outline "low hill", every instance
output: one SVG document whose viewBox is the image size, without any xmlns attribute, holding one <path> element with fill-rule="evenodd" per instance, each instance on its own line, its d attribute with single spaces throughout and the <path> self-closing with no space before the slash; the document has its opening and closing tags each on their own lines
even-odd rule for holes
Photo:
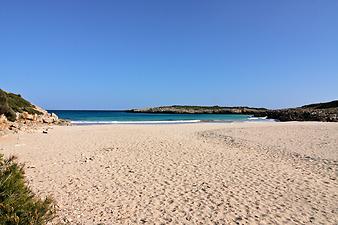
<svg viewBox="0 0 338 225">
<path fill-rule="evenodd" d="M 179 114 L 252 114 L 265 111 L 268 109 L 262 108 L 241 107 L 232 107 L 210 106 L 196 106 L 178 105 L 174 105 L 172 106 L 164 106 L 151 108 L 139 109 L 135 109 L 129 110 L 129 112 L 140 113 L 158 113 Z"/>
</svg>

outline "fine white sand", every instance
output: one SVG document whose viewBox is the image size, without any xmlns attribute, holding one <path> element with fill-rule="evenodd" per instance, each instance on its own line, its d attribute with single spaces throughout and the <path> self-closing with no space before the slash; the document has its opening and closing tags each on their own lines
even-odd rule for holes
<svg viewBox="0 0 338 225">
<path fill-rule="evenodd" d="M 52 195 L 58 203 L 58 220 L 74 224 L 239 224 L 338 224 L 338 123 L 297 122 L 283 123 L 263 123 L 191 124 L 161 125 L 117 125 L 54 127 L 46 135 L 41 132 L 19 134 L 19 141 L 16 135 L 10 135 L 0 138 L 0 152 L 8 156 L 13 154 L 19 157 L 19 162 L 26 162 L 26 173 L 29 183 L 35 192 L 43 196 Z"/>
</svg>

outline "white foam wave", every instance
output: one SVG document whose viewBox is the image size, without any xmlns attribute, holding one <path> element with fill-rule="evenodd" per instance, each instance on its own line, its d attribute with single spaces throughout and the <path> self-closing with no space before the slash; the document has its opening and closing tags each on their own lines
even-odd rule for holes
<svg viewBox="0 0 338 225">
<path fill-rule="evenodd" d="M 266 117 L 249 117 L 248 120 L 265 120 L 268 118 Z"/>
<path fill-rule="evenodd" d="M 168 124 L 187 123 L 197 123 L 202 121 L 200 120 L 177 120 L 173 121 L 71 121 L 71 123 L 77 125 L 75 124 L 81 125 L 81 124 L 85 125 L 96 124 Z"/>
</svg>

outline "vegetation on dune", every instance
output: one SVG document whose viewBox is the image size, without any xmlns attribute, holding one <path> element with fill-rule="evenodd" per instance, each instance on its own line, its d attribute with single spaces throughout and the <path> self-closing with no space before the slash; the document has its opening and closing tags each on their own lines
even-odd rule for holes
<svg viewBox="0 0 338 225">
<path fill-rule="evenodd" d="M 40 111 L 36 110 L 34 105 L 31 104 L 31 103 L 24 99 L 19 95 L 11 93 L 8 93 L 0 89 L 0 115 L 3 114 L 6 116 L 9 121 L 15 121 L 16 119 L 16 112 L 27 112 L 30 114 L 42 114 Z"/>
<path fill-rule="evenodd" d="M 54 219 L 55 209 L 53 201 L 50 197 L 42 200 L 35 195 L 30 189 L 25 182 L 23 166 L 15 162 L 15 157 L 11 157 L 6 160 L 2 154 L 0 154 L 0 225 L 42 225 Z"/>
</svg>

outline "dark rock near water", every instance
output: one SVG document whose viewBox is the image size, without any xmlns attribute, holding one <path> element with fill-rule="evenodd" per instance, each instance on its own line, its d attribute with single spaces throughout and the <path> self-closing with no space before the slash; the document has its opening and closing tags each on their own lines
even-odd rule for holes
<svg viewBox="0 0 338 225">
<path fill-rule="evenodd" d="M 319 103 L 307 105 L 297 108 L 293 108 L 273 110 L 268 110 L 264 112 L 255 113 L 254 116 L 266 116 L 270 119 L 275 119 L 281 121 L 313 121 L 334 122 L 338 122 L 338 100 L 330 102 L 324 103 Z"/>
</svg>

